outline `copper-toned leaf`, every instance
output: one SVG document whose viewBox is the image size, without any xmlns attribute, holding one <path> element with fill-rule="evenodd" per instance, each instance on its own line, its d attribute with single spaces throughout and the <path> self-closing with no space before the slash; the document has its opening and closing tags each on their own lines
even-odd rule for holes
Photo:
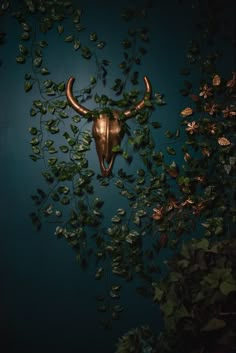
<svg viewBox="0 0 236 353">
<path fill-rule="evenodd" d="M 195 94 L 190 94 L 192 95 L 189 95 L 191 99 L 195 102 L 198 102 L 200 98 L 199 97 L 199 96 Z"/>
<path fill-rule="evenodd" d="M 175 167 L 170 167 L 172 168 L 167 168 L 167 170 L 166 170 L 169 175 L 173 178 L 175 178 L 179 175 L 179 171 L 177 167 L 173 168 Z"/>
<path fill-rule="evenodd" d="M 186 152 L 184 155 L 184 160 L 187 162 L 191 160 L 192 158 L 190 154 Z"/>
<path fill-rule="evenodd" d="M 216 76 L 215 74 L 212 81 L 212 85 L 215 86 L 219 86 L 221 83 L 221 77 L 220 76 L 216 74 Z"/>
<path fill-rule="evenodd" d="M 154 213 L 152 216 L 153 219 L 157 220 L 161 220 L 163 217 L 163 207 L 158 207 L 160 208 L 155 208 L 153 209 Z"/>
<path fill-rule="evenodd" d="M 186 199 L 183 203 L 182 201 L 181 206 L 188 206 L 194 204 L 194 201 L 190 198 Z"/>
<path fill-rule="evenodd" d="M 205 181 L 205 176 L 204 175 L 201 175 L 197 176 L 194 178 L 197 182 L 202 183 Z"/>
<path fill-rule="evenodd" d="M 233 73 L 233 78 L 232 79 L 228 81 L 226 86 L 229 88 L 233 88 L 236 84 L 236 74 L 234 71 Z"/>
<path fill-rule="evenodd" d="M 194 121 L 193 122 L 189 122 L 187 125 L 187 128 L 185 129 L 188 133 L 192 135 L 193 134 L 198 132 L 198 127 L 199 127 L 197 123 Z"/>
<path fill-rule="evenodd" d="M 193 114 L 193 110 L 189 107 L 185 108 L 185 109 L 180 112 L 182 113 L 180 113 L 182 117 L 186 117 L 192 115 Z"/>
<path fill-rule="evenodd" d="M 204 98 L 205 99 L 213 95 L 212 88 L 213 87 L 209 87 L 206 83 L 201 89 L 203 90 L 199 93 L 199 96 Z"/>
<path fill-rule="evenodd" d="M 220 137 L 219 139 L 218 137 L 218 144 L 222 146 L 227 146 L 231 144 L 231 143 L 228 139 L 224 137 Z"/>
<path fill-rule="evenodd" d="M 204 147 L 203 149 L 202 147 L 202 152 L 203 156 L 210 157 L 211 153 L 209 149 Z"/>
</svg>

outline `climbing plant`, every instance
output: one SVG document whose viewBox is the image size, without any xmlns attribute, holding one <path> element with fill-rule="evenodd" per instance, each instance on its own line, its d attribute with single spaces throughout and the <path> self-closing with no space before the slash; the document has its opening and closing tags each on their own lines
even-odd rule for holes
<svg viewBox="0 0 236 353">
<path fill-rule="evenodd" d="M 230 14 L 225 14 L 224 4 L 220 1 L 208 2 L 208 6 L 199 1 L 203 14 L 197 26 L 200 36 L 188 44 L 186 66 L 180 70 L 185 77 L 184 86 L 179 92 L 188 99 L 187 105 L 180 113 L 186 134 L 186 140 L 182 147 L 184 163 L 182 169 L 174 165 L 171 172 L 179 187 L 180 195 L 162 203 L 154 209 L 153 217 L 156 221 L 159 233 L 167 220 L 166 227 L 159 239 L 162 246 L 168 246 L 172 221 L 179 225 L 197 222 L 195 237 L 190 239 L 185 237 L 181 246 L 176 248 L 176 241 L 184 230 L 182 225 L 174 235 L 169 245 L 177 250 L 167 261 L 168 269 L 167 274 L 153 283 L 153 299 L 160 307 L 164 321 L 164 329 L 160 334 L 145 326 L 128 332 L 118 341 L 117 352 L 141 352 L 145 351 L 158 352 L 235 352 L 235 336 L 234 327 L 236 323 L 235 314 L 236 293 L 235 262 L 235 184 L 234 180 L 235 166 L 235 71 L 226 78 L 218 67 L 225 58 L 218 48 L 218 42 L 224 38 L 232 46 L 232 25 Z M 191 83 L 191 71 L 200 75 L 199 85 Z"/>
<path fill-rule="evenodd" d="M 111 65 L 110 59 L 102 58 L 102 51 L 106 44 L 96 32 L 86 33 L 82 20 L 82 11 L 68 1 L 60 1 L 56 4 L 52 1 L 39 2 L 25 1 L 14 14 L 22 32 L 16 59 L 17 64 L 27 64 L 27 71 L 24 77 L 24 89 L 26 93 L 37 92 L 39 98 L 33 100 L 30 110 L 33 125 L 29 128 L 31 151 L 30 157 L 34 162 L 43 161 L 45 168 L 42 174 L 48 186 L 46 189 L 38 188 L 32 196 L 37 211 L 31 213 L 31 219 L 38 231 L 44 222 L 55 222 L 55 236 L 65 238 L 74 249 L 80 266 L 84 269 L 95 260 L 97 265 L 95 279 L 102 279 L 105 273 L 105 267 L 110 266 L 113 274 L 126 279 L 141 271 L 142 251 L 142 238 L 145 234 L 144 229 L 152 229 L 152 218 L 148 214 L 151 204 L 145 196 L 146 192 L 141 192 L 144 184 L 153 176 L 141 168 L 133 175 L 120 168 L 117 174 L 104 178 L 92 169 L 87 154 L 90 150 L 93 139 L 90 126 L 91 116 L 82 117 L 74 114 L 67 101 L 65 93 L 66 81 L 56 82 L 51 79 L 51 71 L 46 62 L 45 55 L 49 45 L 46 34 L 50 31 L 57 31 L 60 40 L 72 46 L 73 51 L 80 54 L 82 60 L 93 61 L 95 70 L 91 75 L 89 84 L 76 93 L 76 98 L 82 103 L 93 101 L 96 106 L 95 111 L 109 112 L 113 108 L 121 109 L 133 108 L 141 93 L 138 88 L 140 84 L 138 67 L 147 51 L 146 47 L 149 40 L 148 30 L 144 27 L 133 27 L 128 29 L 127 36 L 121 42 L 123 57 L 119 63 L 120 77 L 115 78 L 111 86 L 113 99 L 96 91 L 98 84 L 107 85 L 108 70 Z M 136 115 L 132 130 L 125 124 L 126 141 L 123 146 L 112 149 L 130 165 L 133 151 L 137 152 L 143 162 L 145 168 L 151 168 L 151 161 L 154 145 L 153 131 L 161 125 L 151 117 L 155 107 L 165 105 L 164 96 L 157 91 L 151 99 L 145 101 L 145 108 Z M 122 197 L 128 202 L 130 209 L 118 207 L 116 213 L 112 216 L 110 226 L 104 227 L 103 200 L 94 189 L 94 184 L 104 188 L 115 186 Z M 120 283 L 110 284 L 107 297 L 97 296 L 99 311 L 112 311 L 112 319 L 117 319 L 122 309 L 120 305 L 114 305 L 115 299 L 119 299 Z M 134 11 L 127 9 L 121 13 L 126 22 L 145 16 L 142 9 Z M 71 20 L 73 26 L 69 33 L 66 32 Z M 105 326 L 110 325 L 110 318 L 105 321 Z M 153 174 L 159 179 L 153 167 Z"/>
<path fill-rule="evenodd" d="M 112 272 L 114 279 L 105 292 L 96 296 L 97 309 L 104 314 L 103 326 L 109 328 L 113 320 L 118 319 L 123 308 L 119 302 L 123 280 L 131 281 L 135 278 L 141 279 L 142 283 L 136 290 L 160 305 L 167 329 L 157 338 L 148 328 L 142 327 L 127 334 L 119 342 L 117 352 L 169 352 L 178 347 L 180 353 L 184 335 L 189 334 L 185 349 L 190 352 L 192 342 L 198 342 L 198 337 L 203 338 L 198 348 L 203 352 L 211 352 L 215 332 L 220 332 L 219 342 L 232 342 L 231 325 L 235 317 L 234 303 L 236 287 L 233 271 L 235 267 L 233 233 L 235 220 L 234 187 L 234 175 L 236 162 L 234 144 L 235 132 L 234 128 L 236 73 L 222 72 L 217 68 L 220 56 L 213 45 L 208 53 L 201 39 L 192 41 L 187 49 L 187 63 L 180 73 L 186 77 L 180 92 L 188 100 L 179 113 L 180 125 L 174 132 L 170 129 L 165 132 L 166 142 L 163 146 L 156 143 L 155 134 L 162 125 L 156 119 L 156 110 L 160 111 L 166 103 L 163 94 L 155 90 L 151 98 L 145 101 L 145 109 L 138 112 L 132 122 L 132 129 L 125 123 L 125 139 L 121 146 L 112 150 L 127 163 L 127 168 L 121 168 L 108 177 L 103 177 L 92 168 L 88 157 L 93 141 L 90 124 L 91 116 L 82 117 L 74 113 L 68 104 L 65 93 L 66 81 L 54 82 L 51 69 L 47 64 L 46 55 L 49 44 L 47 34 L 51 31 L 58 34 L 58 43 L 68 44 L 84 63 L 93 62 L 94 68 L 86 86 L 76 91 L 76 97 L 80 103 L 93 103 L 95 112 L 108 112 L 115 108 L 122 110 L 134 106 L 141 96 L 139 67 L 148 50 L 149 32 L 148 27 L 135 25 L 135 19 L 144 20 L 148 10 L 145 6 L 125 9 L 122 13 L 123 20 L 130 25 L 126 37 L 121 41 L 122 55 L 118 69 L 119 74 L 111 83 L 109 74 L 113 64 L 110 59 L 102 56 L 107 42 L 96 32 L 89 32 L 83 22 L 83 11 L 70 1 L 25 1 L 10 7 L 21 31 L 16 63 L 27 65 L 23 85 L 26 94 L 35 93 L 38 98 L 33 100 L 29 112 L 32 122 L 29 128 L 32 161 L 43 164 L 44 188 L 38 188 L 32 196 L 36 208 L 30 215 L 35 228 L 39 231 L 46 222 L 55 222 L 55 236 L 66 239 L 75 250 L 77 259 L 82 269 L 86 269 L 90 264 L 97 266 L 94 275 L 97 280 L 106 278 L 107 273 Z M 115 187 L 119 202 L 117 209 L 108 221 L 104 214 L 105 203 L 98 191 Z M 167 248 L 174 257 L 167 263 L 168 275 L 162 279 L 162 267 L 158 260 L 163 248 Z M 202 25 L 205 41 L 214 40 L 216 17 L 209 16 L 209 23 Z M 191 70 L 198 70 L 201 76 L 197 85 L 191 82 Z M 99 85 L 110 87 L 111 97 L 100 93 Z M 133 158 L 139 158 L 139 169 L 130 172 Z M 175 144 L 183 146 L 177 162 Z M 199 239 L 189 240 L 189 234 Z M 206 309 L 210 304 L 212 309 L 211 313 Z"/>
</svg>

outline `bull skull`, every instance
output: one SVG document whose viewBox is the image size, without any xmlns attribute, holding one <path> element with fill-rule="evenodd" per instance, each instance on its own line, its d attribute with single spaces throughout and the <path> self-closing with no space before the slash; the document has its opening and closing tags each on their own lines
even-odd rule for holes
<svg viewBox="0 0 236 353">
<path fill-rule="evenodd" d="M 144 80 L 146 88 L 146 93 L 144 97 L 134 108 L 127 110 L 123 112 L 114 110 L 111 117 L 108 113 L 100 113 L 99 116 L 93 116 L 92 112 L 88 109 L 79 104 L 73 95 L 72 90 L 75 79 L 74 77 L 70 77 L 67 83 L 66 92 L 67 97 L 70 104 L 74 109 L 78 113 L 83 116 L 90 114 L 93 118 L 93 122 L 92 133 L 95 140 L 96 148 L 99 160 L 102 176 L 108 176 L 111 172 L 115 157 L 115 153 L 112 149 L 116 146 L 119 146 L 123 137 L 123 130 L 122 128 L 126 119 L 133 117 L 137 112 L 145 107 L 145 100 L 150 98 L 151 92 L 151 86 L 148 78 L 144 75 Z M 108 165 L 106 169 L 105 165 L 105 160 Z M 122 120 L 119 118 L 122 114 Z"/>
</svg>

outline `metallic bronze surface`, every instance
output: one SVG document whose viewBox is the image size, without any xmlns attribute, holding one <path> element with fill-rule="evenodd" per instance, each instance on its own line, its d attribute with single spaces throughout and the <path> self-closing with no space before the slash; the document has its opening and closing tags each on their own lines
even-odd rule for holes
<svg viewBox="0 0 236 353">
<path fill-rule="evenodd" d="M 149 99 L 151 95 L 151 86 L 149 80 L 145 75 L 144 80 L 146 88 L 146 93 L 144 97 L 135 107 L 124 112 L 113 110 L 111 116 L 106 113 L 100 113 L 98 117 L 96 116 L 93 117 L 93 124 L 92 131 L 95 142 L 101 170 L 102 176 L 108 176 L 111 172 L 113 165 L 115 157 L 115 153 L 113 150 L 114 147 L 119 146 L 123 137 L 123 129 L 122 129 L 124 122 L 127 119 L 133 117 L 137 112 L 145 107 L 145 100 Z M 92 112 L 80 104 L 73 95 L 72 91 L 74 82 L 75 81 L 74 77 L 70 77 L 67 83 L 66 92 L 67 97 L 70 104 L 74 109 L 77 112 L 83 116 L 90 113 L 93 116 Z M 121 115 L 125 116 L 125 120 L 118 119 Z M 108 166 L 105 166 L 105 161 Z"/>
</svg>

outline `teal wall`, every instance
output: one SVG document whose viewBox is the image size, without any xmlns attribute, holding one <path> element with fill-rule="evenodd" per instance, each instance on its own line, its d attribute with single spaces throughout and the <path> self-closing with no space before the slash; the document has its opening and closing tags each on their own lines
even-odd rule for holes
<svg viewBox="0 0 236 353">
<path fill-rule="evenodd" d="M 29 216 L 33 206 L 30 196 L 42 183 L 41 172 L 44 164 L 32 162 L 29 157 L 30 152 L 28 128 L 32 124 L 28 113 L 35 93 L 25 94 L 23 84 L 26 67 L 16 64 L 15 59 L 18 52 L 19 26 L 11 15 L 1 18 L 0 31 L 7 32 L 5 44 L 0 47 L 0 89 L 1 93 L 0 132 L 0 156 L 1 160 L 0 185 L 0 320 L 0 350 L 4 353 L 75 353 L 92 353 L 96 352 L 111 353 L 115 352 L 115 344 L 120 336 L 128 330 L 142 324 L 148 324 L 157 332 L 161 326 L 161 320 L 157 306 L 146 300 L 137 296 L 132 285 L 125 285 L 122 293 L 125 309 L 120 321 L 115 323 L 112 331 L 106 331 L 99 327 L 94 295 L 100 284 L 94 280 L 91 269 L 83 273 L 76 262 L 74 253 L 64 240 L 58 240 L 54 235 L 54 225 L 46 224 L 38 234 L 31 224 Z M 142 22 L 150 29 L 150 42 L 148 46 L 148 52 L 139 68 L 140 76 L 147 75 L 150 79 L 155 90 L 164 93 L 168 105 L 154 112 L 163 129 L 156 131 L 156 142 L 160 147 L 165 140 L 164 135 L 165 129 L 174 129 L 180 125 L 178 113 L 184 106 L 185 102 L 179 93 L 183 80 L 179 72 L 185 61 L 185 51 L 189 41 L 196 33 L 193 25 L 199 15 L 198 11 L 191 2 L 174 1 L 156 1 Z M 89 1 L 79 1 L 83 12 L 83 21 L 89 32 L 95 31 L 108 43 L 102 54 L 112 62 L 112 69 L 108 76 L 110 83 L 117 76 L 117 64 L 122 60 L 122 49 L 121 42 L 125 35 L 129 26 L 120 17 L 121 10 L 126 4 L 137 5 L 136 1 Z M 72 48 L 61 41 L 53 31 L 45 37 L 50 44 L 47 53 L 47 63 L 56 81 L 66 80 L 71 75 L 78 77 L 77 84 L 82 86 L 88 81 L 93 65 L 74 53 Z M 89 160 L 95 171 L 100 172 L 95 149 L 90 154 Z M 103 195 L 109 206 L 111 194 L 115 195 L 116 190 L 106 190 Z M 117 158 L 114 173 L 121 167 L 126 168 L 125 162 Z M 230 73 L 233 69 L 233 57 L 229 56 L 227 68 Z M 136 168 L 140 161 L 134 157 L 132 168 Z M 109 83 L 103 93 L 109 95 Z"/>
</svg>

